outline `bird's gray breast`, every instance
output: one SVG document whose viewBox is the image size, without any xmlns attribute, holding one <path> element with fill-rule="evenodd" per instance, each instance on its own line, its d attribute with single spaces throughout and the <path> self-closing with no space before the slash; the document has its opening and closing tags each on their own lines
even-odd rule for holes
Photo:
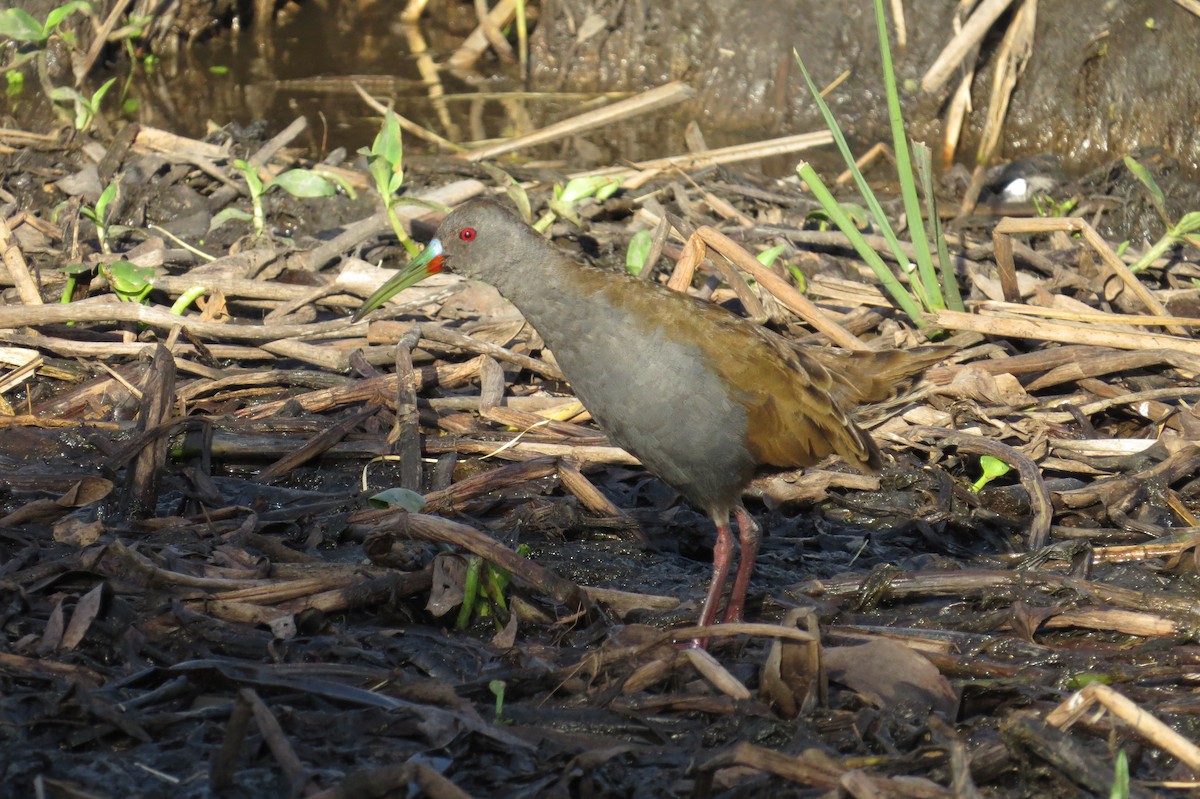
<svg viewBox="0 0 1200 799">
<path fill-rule="evenodd" d="M 744 407 L 730 398 L 729 389 L 705 361 L 705 354 L 696 342 L 677 339 L 664 324 L 635 318 L 625 309 L 611 305 L 598 295 L 556 302 L 552 295 L 530 305 L 517 303 L 545 340 L 581 401 L 599 422 L 613 442 L 637 456 L 646 467 L 702 509 L 727 510 L 755 466 L 746 446 L 747 415 Z"/>
</svg>

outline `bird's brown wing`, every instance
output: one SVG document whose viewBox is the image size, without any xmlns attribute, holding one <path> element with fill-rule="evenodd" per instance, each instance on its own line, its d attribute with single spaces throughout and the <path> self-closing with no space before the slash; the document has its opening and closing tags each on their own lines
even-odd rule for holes
<svg viewBox="0 0 1200 799">
<path fill-rule="evenodd" d="M 785 340 L 757 325 L 729 314 L 720 308 L 720 314 L 702 313 L 710 318 L 717 332 L 707 346 L 727 352 L 726 358 L 713 357 L 713 365 L 732 387 L 736 398 L 747 410 L 747 443 L 752 455 L 760 464 L 786 468 L 812 465 L 835 452 L 859 469 L 877 469 L 881 462 L 878 450 L 871 437 L 852 422 L 837 396 L 838 381 L 825 366 L 802 350 L 794 350 Z"/>
</svg>

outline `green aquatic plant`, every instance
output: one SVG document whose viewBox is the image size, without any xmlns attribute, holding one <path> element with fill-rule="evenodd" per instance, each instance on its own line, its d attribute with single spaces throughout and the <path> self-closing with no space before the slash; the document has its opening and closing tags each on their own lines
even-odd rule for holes
<svg viewBox="0 0 1200 799">
<path fill-rule="evenodd" d="M 809 163 L 803 162 L 797 166 L 797 174 L 807 185 L 826 213 L 876 275 L 884 289 L 917 327 L 925 327 L 924 310 L 963 309 L 955 274 L 939 229 L 937 210 L 931 179 L 922 182 L 927 206 L 922 211 L 914 162 L 918 172 L 929 173 L 927 147 L 915 146 L 910 150 L 905 130 L 887 32 L 887 20 L 882 0 L 875 0 L 875 10 L 887 105 L 901 195 L 912 242 L 913 258 L 908 257 L 876 196 L 858 167 L 838 124 L 797 52 L 795 57 L 803 77 L 852 176 L 862 199 L 900 269 L 911 287 L 911 294 L 864 238 L 854 221 L 835 198 Z M 936 249 L 939 254 L 940 276 L 934 266 L 932 247 L 927 232 L 931 226 L 937 239 Z"/>
<path fill-rule="evenodd" d="M 109 240 L 110 228 L 108 223 L 111 207 L 119 195 L 119 188 L 120 178 L 118 175 L 101 193 L 94 206 L 83 206 L 79 209 L 81 215 L 93 222 L 97 232 L 97 238 L 102 252 L 108 255 L 111 251 Z"/>
<path fill-rule="evenodd" d="M 360 148 L 359 153 L 367 159 L 368 172 L 372 178 L 376 191 L 382 200 L 394 233 L 411 257 L 419 253 L 420 249 L 406 232 L 396 213 L 396 208 L 400 202 L 400 191 L 404 183 L 402 133 L 398 116 L 389 108 L 385 113 L 381 127 L 370 148 Z"/>
<path fill-rule="evenodd" d="M 572 179 L 564 185 L 555 184 L 553 191 L 554 196 L 548 201 L 548 209 L 532 227 L 543 234 L 558 217 L 566 219 L 578 227 L 583 227 L 583 222 L 578 216 L 578 208 L 585 200 L 592 199 L 601 202 L 612 196 L 620 187 L 620 180 L 602 176 L 586 176 Z"/>
<path fill-rule="evenodd" d="M 1186 214 L 1176 222 L 1172 223 L 1166 211 L 1164 194 L 1148 169 L 1131 157 L 1125 156 L 1124 161 L 1125 165 L 1139 180 L 1145 188 L 1150 200 L 1163 222 L 1166 229 L 1162 237 L 1143 253 L 1136 262 L 1130 265 L 1130 271 L 1137 273 L 1144 270 L 1169 250 L 1182 243 L 1187 243 L 1200 248 L 1200 239 L 1195 234 L 1200 233 L 1200 211 L 1194 211 Z"/>
<path fill-rule="evenodd" d="M 257 167 L 239 158 L 233 165 L 241 172 L 246 183 L 253 211 L 249 213 L 234 207 L 224 209 L 213 218 L 210 229 L 215 229 L 231 219 L 252 222 L 255 238 L 261 237 L 265 229 L 264 195 L 271 189 L 278 188 L 298 198 L 315 198 L 335 195 L 336 191 L 334 184 L 316 171 L 305 169 L 291 169 L 264 183 L 258 173 Z"/>
</svg>

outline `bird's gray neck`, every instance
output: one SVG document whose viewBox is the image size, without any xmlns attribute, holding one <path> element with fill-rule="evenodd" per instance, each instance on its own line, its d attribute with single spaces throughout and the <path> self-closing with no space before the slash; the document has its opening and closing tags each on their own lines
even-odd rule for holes
<svg viewBox="0 0 1200 799">
<path fill-rule="evenodd" d="M 597 332 L 617 320 L 611 318 L 620 313 L 597 295 L 607 283 L 616 278 L 592 267 L 577 264 L 555 250 L 551 258 L 533 259 L 485 278 L 517 307 L 529 322 L 536 328 L 553 350 L 558 343 L 590 330 Z"/>
</svg>

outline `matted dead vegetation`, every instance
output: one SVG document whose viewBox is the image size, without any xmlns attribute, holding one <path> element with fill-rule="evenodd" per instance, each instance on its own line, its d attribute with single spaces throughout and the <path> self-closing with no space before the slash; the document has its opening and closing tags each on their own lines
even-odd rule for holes
<svg viewBox="0 0 1200 799">
<path fill-rule="evenodd" d="M 318 237 L 208 242 L 210 261 L 154 233 L 153 204 L 180 186 L 209 199 L 235 184 L 214 178 L 238 144 L 189 142 L 144 129 L 126 137 L 122 173 L 152 175 L 118 217 L 144 232 L 117 237 L 113 251 L 156 270 L 149 305 L 115 301 L 99 276 L 70 304 L 50 303 L 68 254 L 98 262 L 93 229 L 67 214 L 54 225 L 39 194 L 7 190 L 3 236 L 13 302 L 0 308 L 5 363 L 3 571 L 6 784 L 96 794 L 204 795 L 232 784 L 244 790 L 333 796 L 416 783 L 432 795 L 750 795 L 772 785 L 938 797 L 974 784 L 1000 795 L 1107 790 L 1115 751 L 1126 750 L 1143 784 L 1187 783 L 1199 757 L 1191 743 L 1197 469 L 1197 266 L 1178 250 L 1135 277 L 1084 219 L 1012 219 L 958 236 L 955 257 L 971 309 L 931 320 L 961 348 L 912 394 L 866 419 L 894 459 L 879 478 L 827 467 L 756 483 L 771 508 L 749 624 L 719 627 L 708 653 L 679 650 L 706 577 L 709 528 L 590 425 L 533 333 L 489 290 L 450 278 L 407 292 L 386 319 L 350 325 L 346 312 L 387 273 L 375 268 L 387 222 L 361 200 L 278 201 L 268 210 L 321 227 L 325 203 L 347 222 Z M 559 224 L 560 239 L 619 253 L 635 227 L 657 227 L 667 268 L 694 231 L 725 248 L 783 243 L 808 277 L 807 295 L 844 334 L 879 347 L 919 341 L 829 233 L 803 229 L 807 200 L 799 190 L 710 171 L 690 186 L 668 171 L 611 200 L 586 207 L 587 233 Z M 455 631 L 451 621 L 467 552 L 513 573 L 507 614 Z M 8 186 L 18 163 L 58 194 L 96 170 L 83 155 L 9 137 Z M 788 312 L 796 291 L 765 273 L 737 291 L 797 342 L 821 343 Z M 450 205 L 490 190 L 482 180 L 422 172 L 420 195 Z M 365 508 L 368 494 L 399 484 L 427 494 L 422 514 Z M 970 490 L 983 454 L 1016 468 L 978 493 Z M 164 303 L 195 285 L 209 289 L 200 309 L 173 316 Z M 266 169 L 281 148 L 277 140 L 256 155 Z M 499 720 L 489 684 L 505 686 Z"/>
<path fill-rule="evenodd" d="M 1200 267 L 1194 242 L 1172 247 L 1141 269 L 1142 243 L 1124 249 L 1098 233 L 1123 206 L 1147 201 L 1108 171 L 1055 190 L 1062 218 L 1023 204 L 986 207 L 945 220 L 967 312 L 939 311 L 919 330 L 895 310 L 837 233 L 819 229 L 799 182 L 758 179 L 727 165 L 823 143 L 824 133 L 611 168 L 626 190 L 551 228 L 559 243 L 618 269 L 635 230 L 654 232 L 647 277 L 740 309 L 805 346 L 913 347 L 933 335 L 960 348 L 911 392 L 861 415 L 890 456 L 881 475 L 856 474 L 833 460 L 805 473 L 766 476 L 751 487 L 766 534 L 745 623 L 716 626 L 707 651 L 684 649 L 710 572 L 712 527 L 592 425 L 536 334 L 492 289 L 445 275 L 408 291 L 370 322 L 350 323 L 349 311 L 392 273 L 375 265 L 403 257 L 358 160 L 322 165 L 357 194 L 305 200 L 267 193 L 265 234 L 210 222 L 227 207 L 249 208 L 239 157 L 267 179 L 301 163 L 289 146 L 306 125 L 302 119 L 265 142 L 231 126 L 202 141 L 132 124 L 108 140 L 0 129 L 0 362 L 0 785 L 6 795 L 97 796 L 707 796 L 1080 796 L 1108 794 L 1119 755 L 1128 759 L 1134 797 L 1196 789 L 1196 572 L 1200 498 Z M 406 195 L 447 207 L 503 188 L 475 154 L 410 162 Z M 487 615 L 459 615 L 467 574 L 495 567 L 512 576 Z M 146 304 L 117 299 L 120 261 L 153 271 Z M 424 495 L 420 513 L 370 507 L 369 496 L 399 486 Z M 539 210 L 563 174 L 513 168 Z M 117 184 L 104 247 L 85 211 Z M 418 239 L 437 215 L 415 204 L 397 210 Z M 490 155 L 579 130 L 569 125 L 491 148 Z M 982 455 L 1012 467 L 977 491 Z M 791 270 L 755 262 L 753 253 L 780 244 Z M 65 265 L 86 264 L 64 303 Z M 189 291 L 200 298 L 180 314 L 167 308 Z M 646 107 L 687 92 L 668 85 Z"/>
</svg>

